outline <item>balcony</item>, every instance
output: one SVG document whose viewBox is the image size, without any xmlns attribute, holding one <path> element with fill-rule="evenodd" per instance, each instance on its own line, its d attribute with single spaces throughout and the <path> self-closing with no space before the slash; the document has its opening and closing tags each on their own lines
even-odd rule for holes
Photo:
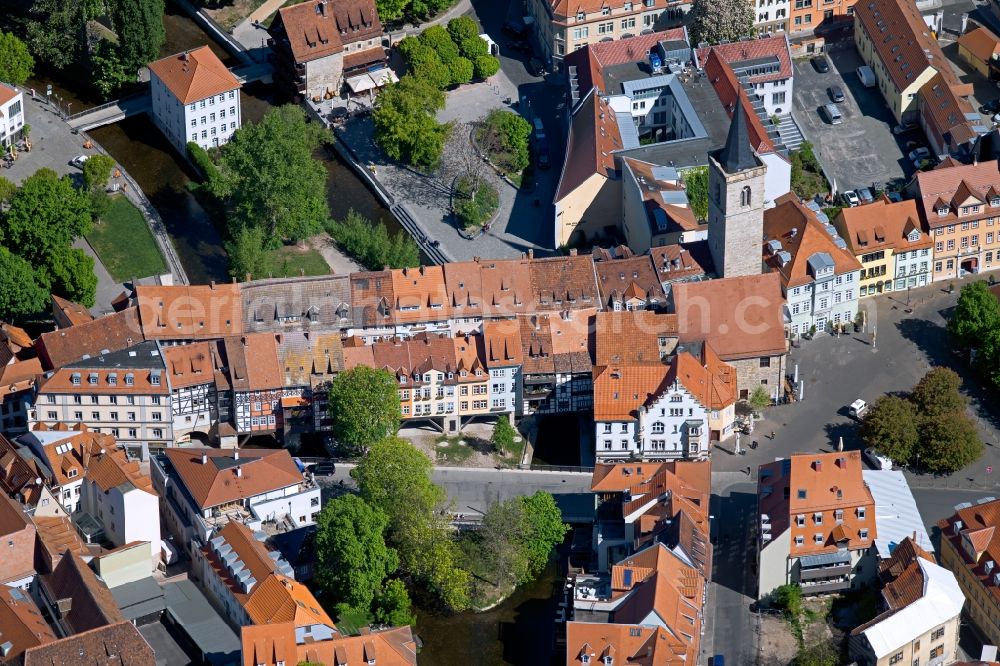
<svg viewBox="0 0 1000 666">
<path fill-rule="evenodd" d="M 834 580 L 827 580 L 812 582 L 801 582 L 800 584 L 803 594 L 807 595 L 818 594 L 827 594 L 846 590 L 850 588 L 850 580 L 846 577 Z"/>
<path fill-rule="evenodd" d="M 822 579 L 826 579 L 837 576 L 849 576 L 852 570 L 852 566 L 848 563 L 843 563 L 823 567 L 801 568 L 799 577 L 801 581 L 814 581 Z"/>
</svg>

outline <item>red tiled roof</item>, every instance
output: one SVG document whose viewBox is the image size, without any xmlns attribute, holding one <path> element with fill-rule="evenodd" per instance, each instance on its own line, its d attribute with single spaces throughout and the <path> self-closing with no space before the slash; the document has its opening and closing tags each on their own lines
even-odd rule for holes
<svg viewBox="0 0 1000 666">
<path fill-rule="evenodd" d="M 585 93 L 595 86 L 603 90 L 602 68 L 647 59 L 649 51 L 662 41 L 688 41 L 686 28 L 671 28 L 666 30 L 605 42 L 601 42 L 587 45 L 567 55 L 564 59 L 564 67 L 576 66 L 580 91 Z"/>
<path fill-rule="evenodd" d="M 958 42 L 959 47 L 963 47 L 979 60 L 985 63 L 993 59 L 993 55 L 1000 54 L 1000 39 L 988 29 L 982 26 L 977 26 L 959 37 Z"/>
<path fill-rule="evenodd" d="M 170 56 L 148 64 L 149 70 L 159 78 L 171 93 L 183 104 L 189 104 L 242 87 L 240 82 L 229 70 L 208 46 L 202 46 L 192 50 Z"/>
<path fill-rule="evenodd" d="M 154 652 L 133 623 L 129 621 L 120 622 L 58 640 L 27 650 L 24 655 L 24 666 L 62 666 L 72 664 L 100 664 L 104 666 L 147 666 L 156 663 Z"/>
<path fill-rule="evenodd" d="M 142 331 L 147 339 L 197 339 L 216 338 L 243 333 L 243 317 L 240 293 L 238 284 L 213 285 L 139 286 L 135 288 Z"/>
<path fill-rule="evenodd" d="M 208 508 L 289 487 L 303 482 L 303 477 L 286 449 L 233 451 L 215 449 L 167 448 L 164 452 L 184 486 L 201 509 Z M 202 455 L 207 457 L 206 463 L 202 463 Z"/>
<path fill-rule="evenodd" d="M 736 359 L 784 354 L 787 349 L 782 314 L 784 299 L 781 293 L 781 277 L 774 272 L 769 274 L 720 279 L 701 282 L 684 282 L 674 284 L 672 288 L 681 342 L 707 340 L 722 360 L 729 361 Z M 704 303 L 709 303 L 712 307 L 706 308 Z"/>
<path fill-rule="evenodd" d="M 38 355 L 43 361 L 46 369 L 58 368 L 80 360 L 85 356 L 95 357 L 107 351 L 112 352 L 123 350 L 145 340 L 139 320 L 139 311 L 135 308 L 128 308 L 123 311 L 105 316 L 92 321 L 42 334 L 37 342 Z"/>
<path fill-rule="evenodd" d="M 932 247 L 933 241 L 923 224 L 917 210 L 917 201 L 910 199 L 891 203 L 884 198 L 863 206 L 843 208 L 833 222 L 854 254 L 859 255 L 879 249 L 890 248 L 899 251 L 907 251 Z M 919 239 L 913 243 L 908 240 L 907 236 L 914 228 L 920 231 Z M 876 227 L 880 227 L 882 231 L 881 241 L 876 236 Z"/>
<path fill-rule="evenodd" d="M 289 41 L 289 46 L 297 63 L 302 63 L 342 52 L 344 45 L 382 35 L 382 28 L 373 0 L 338 0 L 332 3 L 321 0 L 307 0 L 301 3 L 279 9 L 279 15 L 270 29 L 271 35 L 285 33 Z"/>
<path fill-rule="evenodd" d="M 765 260 L 770 269 L 780 274 L 786 288 L 798 286 L 811 282 L 816 278 L 810 273 L 809 260 L 818 253 L 827 253 L 833 261 L 835 274 L 842 275 L 862 269 L 858 259 L 850 252 L 837 246 L 833 238 L 819 221 L 813 211 L 802 204 L 795 193 L 789 193 L 777 198 L 773 207 L 764 211 L 764 243 L 774 240 L 780 242 L 781 252 L 788 252 L 792 258 L 783 265 L 777 252 L 770 252 L 765 247 Z"/>
<path fill-rule="evenodd" d="M 607 103 L 607 99 L 599 94 L 596 89 L 592 89 L 581 103 L 571 120 L 566 152 L 567 155 L 554 199 L 557 203 L 574 191 L 594 174 L 609 177 L 615 172 L 613 151 L 622 149 L 623 145 L 614 112 Z"/>
<path fill-rule="evenodd" d="M 979 163 L 917 173 L 916 180 L 921 213 L 931 229 L 949 225 L 961 221 L 952 207 L 946 216 L 939 216 L 936 211 L 939 201 L 950 205 L 959 189 L 963 186 L 977 199 L 988 207 L 989 203 L 987 194 L 991 188 L 1000 188 L 1000 175 L 996 159 Z"/>
<path fill-rule="evenodd" d="M 786 33 L 779 33 L 745 41 L 739 41 L 726 44 L 719 44 L 694 50 L 697 62 L 704 63 L 711 52 L 716 53 L 720 59 L 730 65 L 744 61 L 765 58 L 770 56 L 778 58 L 780 65 L 780 71 L 775 73 L 750 77 L 751 82 L 758 83 L 791 78 L 793 74 L 790 49 Z"/>
<path fill-rule="evenodd" d="M 737 106 L 737 99 L 743 98 L 742 107 L 746 115 L 750 145 L 758 154 L 774 152 L 774 147 L 760 119 L 752 110 L 753 106 L 746 92 L 739 83 L 731 68 L 722 59 L 716 51 L 712 50 L 706 59 L 704 66 L 705 74 L 712 83 L 714 89 L 727 113 L 731 118 Z"/>
<path fill-rule="evenodd" d="M 855 20 L 868 36 L 894 85 L 901 91 L 911 85 L 929 67 L 943 66 L 944 70 L 950 67 L 939 46 L 914 3 L 903 0 L 865 0 L 854 5 Z"/>
</svg>

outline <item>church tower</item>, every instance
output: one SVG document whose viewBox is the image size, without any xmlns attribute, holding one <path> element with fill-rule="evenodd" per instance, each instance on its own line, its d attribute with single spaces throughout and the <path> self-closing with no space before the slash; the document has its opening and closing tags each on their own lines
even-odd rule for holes
<svg viewBox="0 0 1000 666">
<path fill-rule="evenodd" d="M 742 95 L 734 111 L 726 142 L 723 148 L 709 154 L 708 242 L 717 276 L 721 278 L 760 274 L 762 270 L 762 250 L 765 177 L 766 167 L 756 154 L 750 143 L 749 132 Z"/>
</svg>

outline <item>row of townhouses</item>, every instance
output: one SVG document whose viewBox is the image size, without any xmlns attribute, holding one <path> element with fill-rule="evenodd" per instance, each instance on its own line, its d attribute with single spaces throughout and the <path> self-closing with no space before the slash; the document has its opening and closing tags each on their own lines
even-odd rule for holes
<svg viewBox="0 0 1000 666">
<path fill-rule="evenodd" d="M 288 563 L 298 547 L 279 548 L 277 536 L 302 536 L 319 511 L 320 490 L 284 449 L 228 452 L 217 449 L 166 449 L 152 461 L 152 477 L 142 473 L 139 465 L 111 435 L 61 423 L 52 428 L 41 426 L 12 441 L 0 435 L 0 534 L 10 550 L 0 562 L 0 661 L 5 664 L 36 665 L 78 662 L 148 664 L 182 658 L 164 651 L 170 643 L 146 638 L 152 634 L 173 635 L 193 663 L 233 664 L 350 663 L 416 664 L 416 644 L 409 626 L 344 635 Z M 188 576 L 175 576 L 182 553 Z"/>
</svg>

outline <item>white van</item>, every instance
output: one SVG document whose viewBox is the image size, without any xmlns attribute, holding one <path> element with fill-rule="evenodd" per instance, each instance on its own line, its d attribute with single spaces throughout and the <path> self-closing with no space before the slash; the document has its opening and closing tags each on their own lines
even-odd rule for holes
<svg viewBox="0 0 1000 666">
<path fill-rule="evenodd" d="M 832 125 L 841 124 L 843 119 L 842 114 L 836 104 L 828 103 L 823 107 L 828 120 Z"/>
<path fill-rule="evenodd" d="M 876 79 L 873 70 L 867 64 L 857 67 L 856 72 L 863 85 L 868 88 L 874 87 L 876 84 Z"/>
</svg>

